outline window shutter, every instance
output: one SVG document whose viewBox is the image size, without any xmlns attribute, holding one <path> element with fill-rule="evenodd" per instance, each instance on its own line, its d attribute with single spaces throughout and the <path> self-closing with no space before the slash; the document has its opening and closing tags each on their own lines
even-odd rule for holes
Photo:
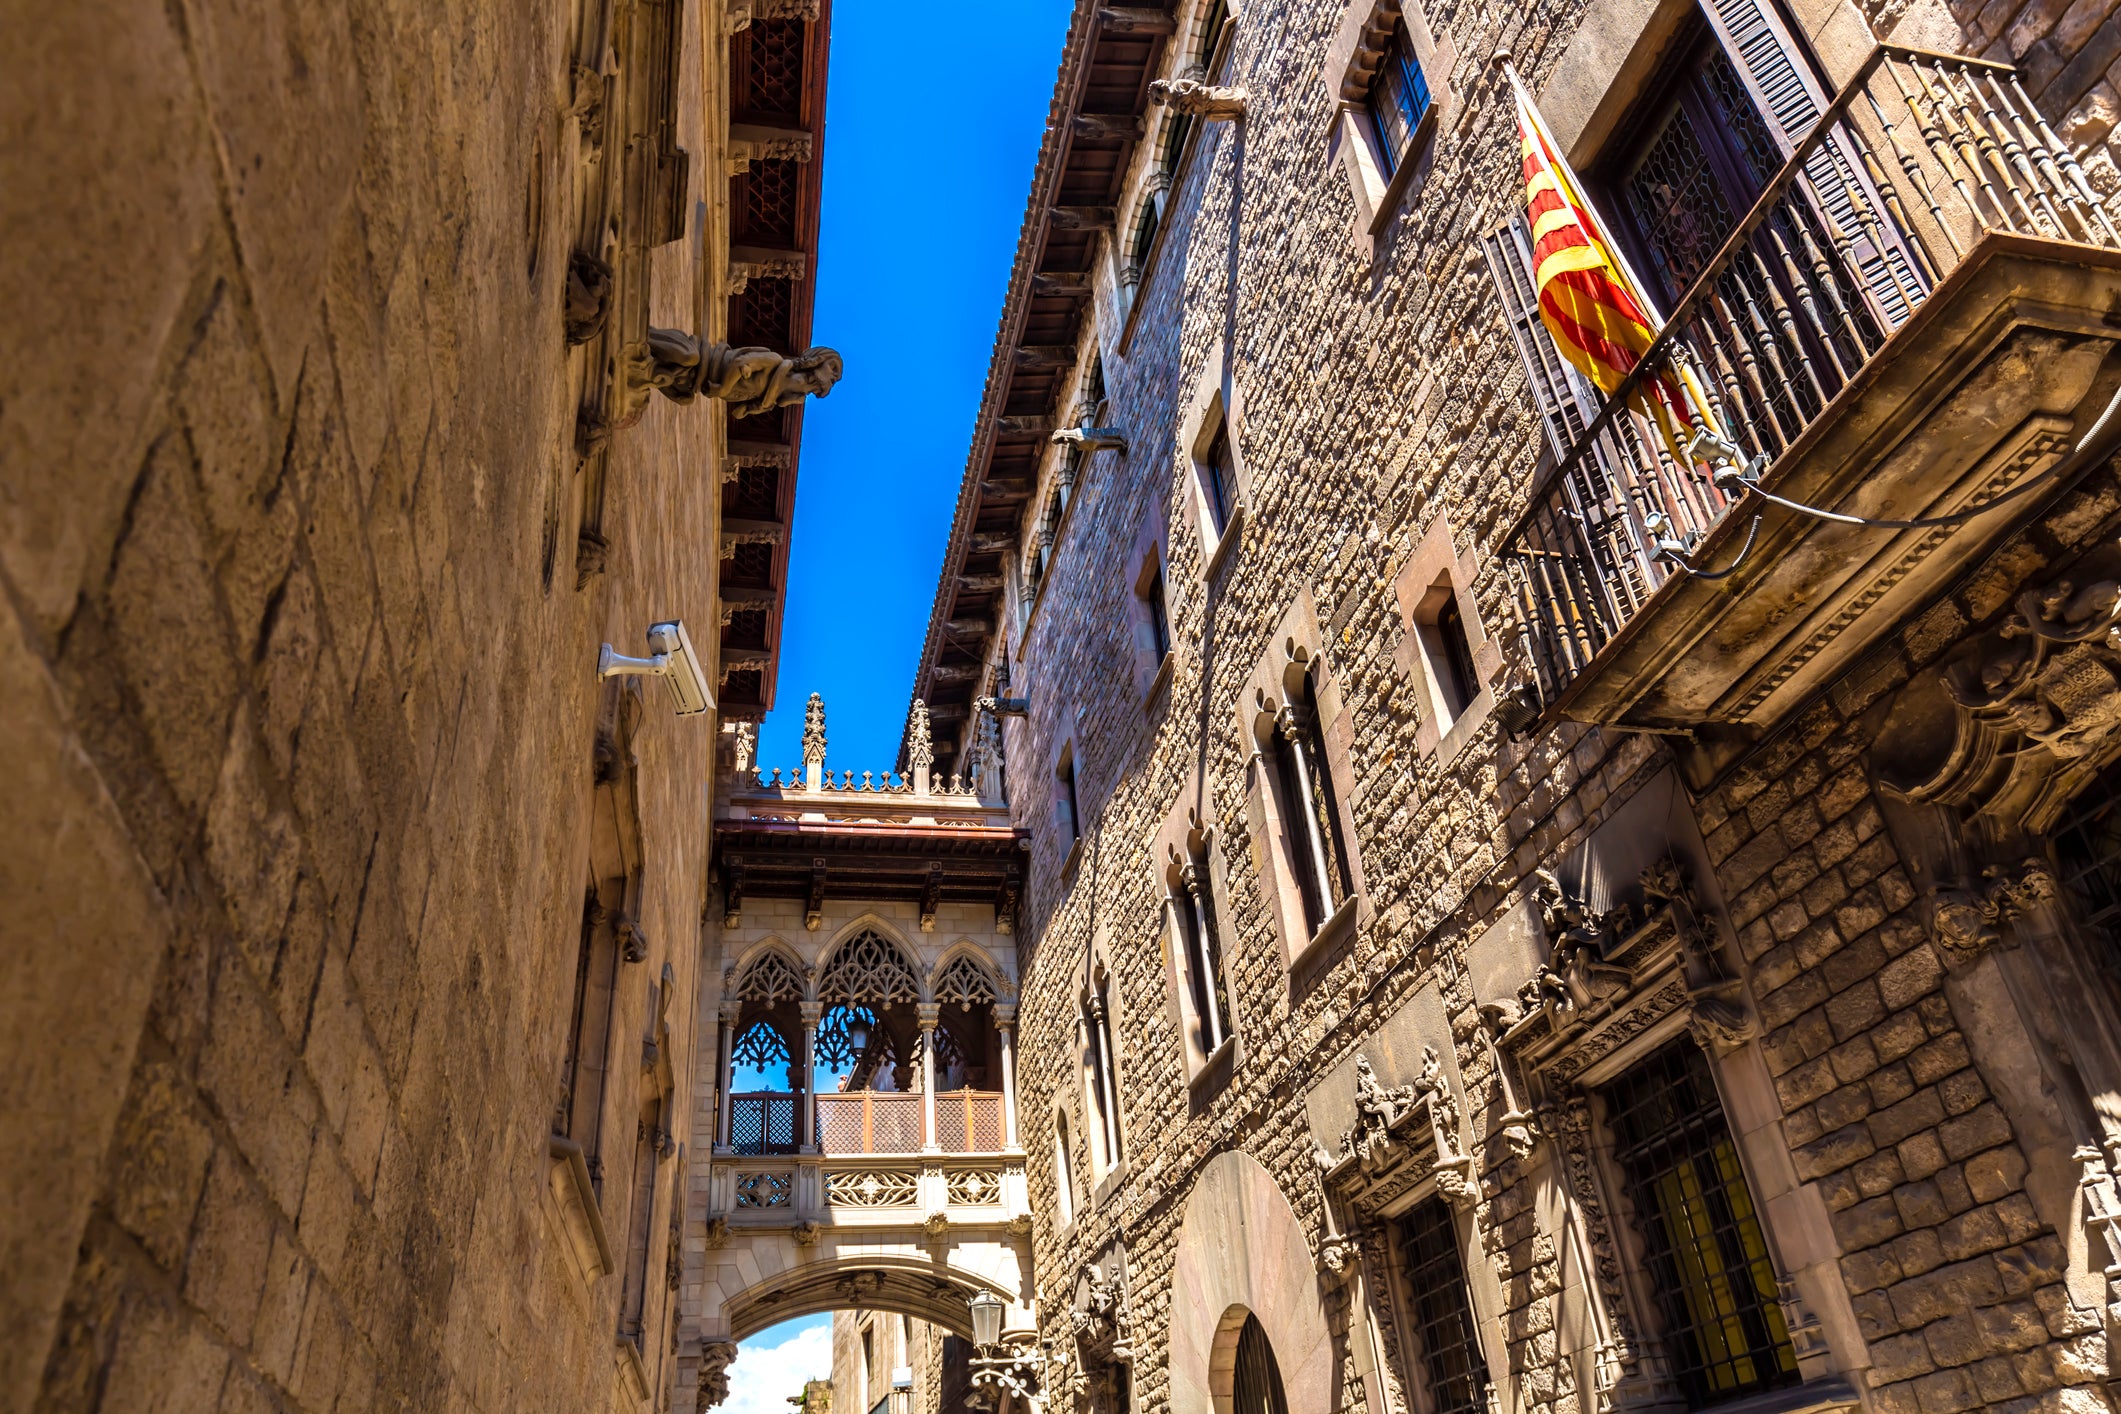
<svg viewBox="0 0 2121 1414">
<path fill-rule="evenodd" d="M 1557 461 L 1562 460 L 1598 410 L 1598 399 L 1574 368 L 1561 357 L 1539 314 L 1532 267 L 1530 232 L 1524 215 L 1515 213 L 1508 222 L 1482 240 L 1508 323 L 1522 359 L 1542 423 Z"/>
<path fill-rule="evenodd" d="M 1739 69 L 1776 136 L 1786 159 L 1815 125 L 1830 99 L 1769 0 L 1708 0 L 1705 9 L 1721 43 Z M 1904 291 L 1919 282 L 1903 251 L 1895 245 L 1882 253 L 1870 239 L 1851 190 L 1859 186 L 1872 216 L 1885 210 L 1883 202 L 1842 141 L 1837 136 L 1816 148 L 1805 164 L 1805 172 L 1822 212 L 1847 236 L 1867 294 L 1888 328 L 1898 327 L 1911 313 Z"/>
</svg>

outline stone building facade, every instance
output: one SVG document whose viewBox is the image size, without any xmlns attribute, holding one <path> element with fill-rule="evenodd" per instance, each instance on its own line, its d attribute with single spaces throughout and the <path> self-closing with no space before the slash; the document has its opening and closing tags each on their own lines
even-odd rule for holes
<svg viewBox="0 0 2121 1414">
<path fill-rule="evenodd" d="M 1188 0 L 1139 10 L 1082 5 L 1071 30 L 914 695 L 945 760 L 980 755 L 998 725 L 1013 817 L 1027 832 L 1019 1084 L 1047 1408 L 1423 1411 L 2097 1409 L 2111 1404 L 2116 1136 L 2114 885 L 2121 490 L 2116 484 L 2114 71 L 2121 21 L 2102 0 L 2067 6 L 1621 0 L 1529 7 Z M 1630 387 L 1696 378 L 1721 438 L 1664 447 L 1625 392 L 1608 402 L 1565 366 L 1535 309 L 1518 117 L 1504 56 L 1677 332 Z"/>
<path fill-rule="evenodd" d="M 698 1349 L 676 1347 L 676 1244 L 709 836 L 705 806 L 722 716 L 757 718 L 769 704 L 803 391 L 824 391 L 836 359 L 806 359 L 829 14 L 819 0 L 591 0 L 513 5 L 97 3 L 17 9 L 3 26 L 19 66 L 4 95 L 8 326 L 0 382 L 0 656 L 6 681 L 5 938 L 0 954 L 0 1103 L 13 1141 L 0 1184 L 0 1409 L 628 1409 L 694 1407 Z M 600 644 L 668 671 L 600 680 Z"/>
</svg>

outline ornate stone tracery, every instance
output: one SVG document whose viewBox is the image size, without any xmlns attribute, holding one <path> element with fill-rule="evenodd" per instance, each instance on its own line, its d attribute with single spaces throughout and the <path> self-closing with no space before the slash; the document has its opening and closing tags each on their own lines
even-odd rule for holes
<svg viewBox="0 0 2121 1414">
<path fill-rule="evenodd" d="M 945 966 L 936 978 L 933 989 L 935 1002 L 945 1005 L 954 1003 L 967 1012 L 977 1003 L 992 1003 L 997 1000 L 997 990 L 988 972 L 974 959 L 967 955 L 961 955 Z"/>
<path fill-rule="evenodd" d="M 778 951 L 768 951 L 757 958 L 744 972 L 734 991 L 736 998 L 768 1004 L 801 998 L 804 990 L 803 983 L 794 966 Z"/>
<path fill-rule="evenodd" d="M 825 1005 L 856 1003 L 879 1005 L 919 1001 L 921 991 L 917 972 L 899 947 L 873 930 L 865 930 L 840 946 L 818 979 L 817 997 Z"/>
</svg>

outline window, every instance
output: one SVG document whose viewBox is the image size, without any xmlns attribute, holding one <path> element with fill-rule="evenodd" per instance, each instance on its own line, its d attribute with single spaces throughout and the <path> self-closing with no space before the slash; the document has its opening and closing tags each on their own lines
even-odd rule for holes
<svg viewBox="0 0 2121 1414">
<path fill-rule="evenodd" d="M 1302 893 L 1307 926 L 1314 935 L 1347 899 L 1353 888 L 1345 866 L 1345 855 L 1310 674 L 1304 673 L 1300 698 L 1285 705 L 1277 716 L 1273 755 L 1279 795 L 1294 857 L 1292 864 Z"/>
<path fill-rule="evenodd" d="M 1085 1045 L 1085 1089 L 1093 1125 L 1094 1153 L 1100 1174 L 1120 1164 L 1123 1154 L 1115 1067 L 1109 1020 L 1109 975 L 1100 970 L 1093 986 L 1081 999 L 1079 1017 Z"/>
<path fill-rule="evenodd" d="M 1149 581 L 1143 595 L 1147 609 L 1152 657 L 1158 664 L 1172 650 L 1172 643 L 1162 568 L 1159 562 L 1152 565 Z"/>
<path fill-rule="evenodd" d="M 1390 41 L 1368 92 L 1368 109 L 1378 135 L 1379 164 L 1383 177 L 1389 182 L 1408 157 L 1431 105 L 1431 94 L 1403 19 L 1394 23 Z"/>
<path fill-rule="evenodd" d="M 1413 609 L 1414 627 L 1425 672 L 1434 692 L 1439 732 L 1446 732 L 1467 711 L 1483 687 L 1474 660 L 1468 629 L 1451 579 L 1446 575 L 1436 581 Z"/>
<path fill-rule="evenodd" d="M 1212 898 L 1212 880 L 1206 859 L 1188 859 L 1180 868 L 1170 900 L 1175 940 L 1184 952 L 1186 993 L 1195 1031 L 1195 1042 L 1201 1060 L 1214 1055 L 1231 1035 L 1229 1013 Z"/>
<path fill-rule="evenodd" d="M 1064 838 L 1071 846 L 1081 839 L 1081 825 L 1074 763 L 1071 751 L 1064 753 L 1056 770 L 1058 786 L 1056 807 L 1061 817 L 1060 823 L 1064 832 Z"/>
<path fill-rule="evenodd" d="M 1407 1299 L 1407 1313 L 1418 1343 L 1431 1402 L 1428 1414 L 1483 1414 L 1490 1379 L 1473 1324 L 1455 1224 L 1446 1202 L 1433 1197 L 1408 1213 L 1399 1223 L 1399 1242 Z"/>
<path fill-rule="evenodd" d="M 1055 1151 L 1056 1199 L 1059 1227 L 1065 1227 L 1073 1223 L 1075 1194 L 1071 1152 L 1067 1119 L 1064 1113 L 1055 1113 Z"/>
<path fill-rule="evenodd" d="M 1089 417 L 1092 424 L 1101 427 L 1107 425 L 1109 416 L 1109 396 L 1103 368 L 1101 353 L 1094 353 L 1085 389 L 1085 402 L 1089 410 Z"/>
<path fill-rule="evenodd" d="M 620 1311 L 619 1335 L 645 1354 L 644 1326 L 646 1317 L 647 1283 L 657 1163 L 663 1138 L 661 1097 L 645 1099 L 637 1122 L 628 1229 L 627 1260 Z"/>
<path fill-rule="evenodd" d="M 2062 884 L 2075 902 L 2096 962 L 2103 970 L 2111 986 L 2121 991 L 2121 812 L 2115 808 L 2121 801 L 2121 773 L 2111 769 L 2071 802 L 2052 832 Z"/>
<path fill-rule="evenodd" d="M 1228 420 L 1224 417 L 1219 419 L 1199 468 L 1200 479 L 1212 533 L 1218 541 L 1226 530 L 1237 501 L 1237 484 L 1234 455 L 1230 442 Z"/>
<path fill-rule="evenodd" d="M 1619 1165 L 1664 1318 L 1666 1356 L 1690 1409 L 1699 1409 L 1747 1394 L 1796 1382 L 1799 1374 L 1777 1297 L 1777 1283 L 1762 1229 L 1705 1057 L 1693 1043 L 1682 1038 L 1637 1066 L 1604 1092 Z"/>
<path fill-rule="evenodd" d="M 1256 1316 L 1248 1313 L 1238 1335 L 1231 1407 L 1234 1414 L 1288 1414 L 1288 1406 L 1277 1362 L 1270 1343 Z"/>
</svg>

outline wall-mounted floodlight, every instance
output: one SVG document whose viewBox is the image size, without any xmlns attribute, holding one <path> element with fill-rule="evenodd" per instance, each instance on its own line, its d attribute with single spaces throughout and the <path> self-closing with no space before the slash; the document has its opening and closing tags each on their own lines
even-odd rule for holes
<svg viewBox="0 0 2121 1414">
<path fill-rule="evenodd" d="M 669 688 L 675 712 L 681 716 L 711 711 L 715 702 L 681 620 L 652 624 L 645 635 L 654 657 L 634 658 L 616 653 L 608 643 L 602 646 L 598 669 L 599 680 L 625 675 L 660 676 Z"/>
</svg>

